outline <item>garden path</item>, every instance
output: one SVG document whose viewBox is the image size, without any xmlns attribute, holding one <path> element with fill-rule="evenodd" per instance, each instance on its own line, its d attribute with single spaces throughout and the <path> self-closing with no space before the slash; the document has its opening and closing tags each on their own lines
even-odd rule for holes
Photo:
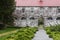
<svg viewBox="0 0 60 40">
<path fill-rule="evenodd" d="M 51 37 L 50 39 L 48 35 L 47 35 L 45 30 L 41 27 L 42 28 L 39 28 L 35 35 L 35 37 L 31 40 L 53 40 Z"/>
</svg>

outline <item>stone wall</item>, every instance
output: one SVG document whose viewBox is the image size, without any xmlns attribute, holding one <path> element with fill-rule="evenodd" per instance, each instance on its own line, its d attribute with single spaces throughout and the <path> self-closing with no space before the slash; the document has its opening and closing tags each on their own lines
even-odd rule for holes
<svg viewBox="0 0 60 40">
<path fill-rule="evenodd" d="M 14 23 L 16 27 L 17 26 L 21 27 L 32 26 L 30 27 L 38 26 L 38 19 L 41 17 L 45 18 L 44 19 L 44 26 L 47 26 L 60 24 L 60 18 L 58 18 L 58 21 L 57 18 L 58 17 L 60 17 L 60 12 L 59 11 L 60 7 L 16 7 L 16 9 L 14 13 L 14 14 L 16 18 Z M 49 19 L 49 17 L 50 17 L 50 18 Z"/>
</svg>

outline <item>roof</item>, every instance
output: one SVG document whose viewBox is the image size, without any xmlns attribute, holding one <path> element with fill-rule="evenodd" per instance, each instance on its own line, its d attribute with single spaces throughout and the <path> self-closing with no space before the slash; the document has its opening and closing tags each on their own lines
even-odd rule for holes
<svg viewBox="0 0 60 40">
<path fill-rule="evenodd" d="M 41 0 L 15 0 L 16 2 L 16 6 L 60 6 L 60 0 L 42 0 L 42 2 L 39 1 Z"/>
</svg>

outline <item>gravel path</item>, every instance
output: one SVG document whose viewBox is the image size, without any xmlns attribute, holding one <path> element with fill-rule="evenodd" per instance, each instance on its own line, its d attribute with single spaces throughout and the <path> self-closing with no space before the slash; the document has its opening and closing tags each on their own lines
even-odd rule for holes
<svg viewBox="0 0 60 40">
<path fill-rule="evenodd" d="M 35 37 L 31 40 L 53 40 L 53 39 L 48 37 L 48 35 L 47 35 L 45 30 L 44 29 L 40 29 L 36 32 Z"/>
</svg>

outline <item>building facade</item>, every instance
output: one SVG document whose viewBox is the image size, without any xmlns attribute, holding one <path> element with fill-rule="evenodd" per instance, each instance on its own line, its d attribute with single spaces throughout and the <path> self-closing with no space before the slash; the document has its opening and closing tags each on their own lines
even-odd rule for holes
<svg viewBox="0 0 60 40">
<path fill-rule="evenodd" d="M 26 27 L 26 26 L 30 26 L 30 27 L 38 27 L 38 23 L 39 21 L 38 21 L 40 17 L 43 17 L 44 20 L 44 26 L 57 25 L 60 24 L 60 6 L 59 6 L 59 3 L 56 3 L 57 1 L 56 2 L 54 0 L 50 2 L 49 4 L 47 3 L 48 2 L 43 0 L 43 4 L 40 4 L 38 3 L 40 0 L 37 2 L 37 0 L 33 1 L 31 0 L 31 2 L 28 1 L 29 3 L 28 4 L 26 3 L 27 2 L 27 0 L 24 1 L 20 0 L 21 2 L 19 3 L 19 1 L 18 0 L 16 0 L 17 3 L 16 3 L 16 9 L 15 12 L 13 14 L 16 15 L 16 19 L 14 19 L 15 21 L 14 21 L 15 26 L 19 26 L 19 27 Z M 53 3 L 51 4 L 51 2 L 55 2 L 55 4 L 54 4 Z M 25 2 L 25 4 L 23 4 Z M 32 4 L 34 4 L 33 6 Z M 33 3 L 30 3 L 33 2 Z M 35 4 L 34 4 L 35 1 Z M 28 5 L 28 4 L 30 4 Z"/>
<path fill-rule="evenodd" d="M 42 16 L 44 19 L 44 25 L 47 26 L 60 24 L 60 7 L 16 7 L 16 9 L 14 13 L 15 14 L 18 16 L 14 23 L 15 23 L 16 26 L 29 26 L 33 27 L 34 26 L 38 26 L 38 19 Z"/>
</svg>

